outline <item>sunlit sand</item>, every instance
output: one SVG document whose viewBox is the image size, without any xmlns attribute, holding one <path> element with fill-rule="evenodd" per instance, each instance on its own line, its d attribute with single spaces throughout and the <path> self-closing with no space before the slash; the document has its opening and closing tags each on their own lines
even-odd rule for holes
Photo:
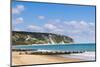
<svg viewBox="0 0 100 67">
<path fill-rule="evenodd" d="M 12 65 L 22 65 L 35 64 L 42 64 L 53 63 L 57 63 L 70 62 L 76 62 L 80 61 L 80 59 L 66 58 L 56 55 L 34 55 L 36 54 L 30 55 L 25 54 L 19 55 L 19 53 L 17 52 L 12 52 Z"/>
</svg>

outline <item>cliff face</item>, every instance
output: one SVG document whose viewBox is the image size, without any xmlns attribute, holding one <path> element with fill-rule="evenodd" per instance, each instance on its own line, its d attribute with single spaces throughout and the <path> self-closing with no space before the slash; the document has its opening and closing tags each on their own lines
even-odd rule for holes
<svg viewBox="0 0 100 67">
<path fill-rule="evenodd" d="M 44 33 L 34 32 L 30 32 L 16 31 L 12 31 L 12 44 L 15 45 L 26 45 L 30 44 L 28 45 L 35 44 L 58 44 L 71 43 L 73 42 L 73 39 L 67 36 L 55 34 L 49 33 Z"/>
</svg>

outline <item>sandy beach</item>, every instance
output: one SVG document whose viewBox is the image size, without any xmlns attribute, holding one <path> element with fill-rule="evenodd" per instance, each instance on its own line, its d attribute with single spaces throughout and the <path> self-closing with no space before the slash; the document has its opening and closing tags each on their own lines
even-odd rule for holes
<svg viewBox="0 0 100 67">
<path fill-rule="evenodd" d="M 40 64 L 53 63 L 57 63 L 70 62 L 77 62 L 81 60 L 79 59 L 70 58 L 66 58 L 56 55 L 36 55 L 32 54 L 34 55 L 29 55 L 25 54 L 19 55 L 19 53 L 14 51 L 12 53 L 12 65 L 15 65 L 13 66 L 18 65 L 23 65 L 36 64 Z"/>
</svg>

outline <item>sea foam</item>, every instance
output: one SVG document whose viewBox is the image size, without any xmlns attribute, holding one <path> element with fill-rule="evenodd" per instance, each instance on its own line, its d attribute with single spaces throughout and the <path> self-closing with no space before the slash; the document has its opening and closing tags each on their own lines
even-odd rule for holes
<svg viewBox="0 0 100 67">
<path fill-rule="evenodd" d="M 95 52 L 83 52 L 85 53 L 81 53 L 66 55 L 68 54 L 60 55 L 59 56 L 67 58 L 73 58 L 80 59 L 84 61 L 91 61 L 95 60 Z"/>
</svg>

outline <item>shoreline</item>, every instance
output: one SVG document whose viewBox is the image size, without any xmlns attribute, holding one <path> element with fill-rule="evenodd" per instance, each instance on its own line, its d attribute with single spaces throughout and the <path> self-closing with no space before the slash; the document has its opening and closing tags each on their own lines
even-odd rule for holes
<svg viewBox="0 0 100 67">
<path fill-rule="evenodd" d="M 36 64 L 42 64 L 53 63 L 57 63 L 70 62 L 76 62 L 83 61 L 80 59 L 71 58 L 67 58 L 57 55 L 34 55 L 36 54 L 29 55 L 25 54 L 21 55 L 19 55 L 19 52 L 17 52 L 13 51 L 12 54 L 12 65 L 23 65 Z"/>
<path fill-rule="evenodd" d="M 65 45 L 77 44 L 97 44 L 95 43 L 65 43 L 63 44 L 61 42 L 61 45 L 63 45 L 67 44 Z M 46 45 L 52 45 L 50 44 L 32 44 L 26 46 L 32 46 L 32 45 L 35 46 L 39 46 L 37 45 L 41 46 Z M 27 45 L 12 45 L 15 46 L 25 46 Z M 53 45 L 57 45 L 56 42 L 55 44 L 51 44 Z M 58 44 L 60 44 L 59 42 Z"/>
</svg>

